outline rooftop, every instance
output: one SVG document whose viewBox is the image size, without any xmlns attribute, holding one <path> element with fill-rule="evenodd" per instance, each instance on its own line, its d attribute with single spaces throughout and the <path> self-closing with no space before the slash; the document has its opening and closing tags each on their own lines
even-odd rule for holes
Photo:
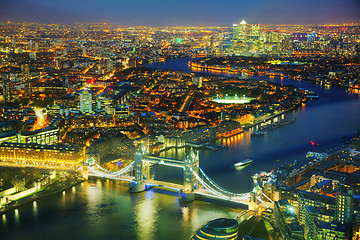
<svg viewBox="0 0 360 240">
<path fill-rule="evenodd" d="M 231 228 L 237 227 L 238 223 L 238 221 L 234 219 L 224 218 L 220 218 L 218 219 L 217 219 L 210 221 L 207 225 L 209 228 L 215 231 L 222 231 Z"/>
</svg>

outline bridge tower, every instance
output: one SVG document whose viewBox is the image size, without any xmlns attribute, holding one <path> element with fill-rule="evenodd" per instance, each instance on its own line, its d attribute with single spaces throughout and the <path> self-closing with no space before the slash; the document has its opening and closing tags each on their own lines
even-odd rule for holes
<svg viewBox="0 0 360 240">
<path fill-rule="evenodd" d="M 142 142 L 138 150 L 138 151 L 135 152 L 135 157 L 134 176 L 135 177 L 134 179 L 130 184 L 130 192 L 140 192 L 145 190 L 144 175 L 144 173 L 146 174 L 150 174 L 146 172 L 147 167 L 144 172 L 144 168 L 144 165 L 142 160 L 143 156 L 147 151 L 146 147 L 145 147 Z M 148 168 L 149 170 L 149 165 Z"/>
<path fill-rule="evenodd" d="M 86 166 L 82 166 L 82 168 L 80 172 L 85 181 L 89 180 L 88 179 L 88 167 Z"/>
<path fill-rule="evenodd" d="M 195 152 L 191 148 L 189 155 L 186 156 L 184 160 L 184 189 L 180 192 L 179 196 L 179 200 L 183 202 L 190 202 L 194 200 L 195 199 L 195 195 L 194 190 L 198 188 L 198 180 L 196 179 L 196 175 L 199 175 L 199 160 L 198 151 L 195 155 Z"/>
<path fill-rule="evenodd" d="M 257 193 L 255 191 L 251 191 L 250 194 L 250 199 L 248 207 L 248 210 L 255 211 L 259 210 L 258 209 L 256 195 L 257 197 Z"/>
</svg>

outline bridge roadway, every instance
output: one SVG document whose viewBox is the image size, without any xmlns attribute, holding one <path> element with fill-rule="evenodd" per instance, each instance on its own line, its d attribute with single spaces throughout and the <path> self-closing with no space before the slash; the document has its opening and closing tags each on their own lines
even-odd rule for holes
<svg viewBox="0 0 360 240">
<path fill-rule="evenodd" d="M 147 162 L 153 163 L 154 164 L 158 164 L 165 165 L 173 167 L 184 168 L 184 162 L 180 160 L 176 160 L 168 158 L 159 157 L 155 156 L 151 156 L 147 155 L 142 158 L 142 161 Z"/>
<path fill-rule="evenodd" d="M 103 178 L 111 179 L 115 180 L 131 182 L 133 181 L 135 177 L 134 176 L 120 175 L 120 176 L 108 174 L 104 173 L 105 174 L 93 173 L 88 173 L 88 176 Z"/>
<path fill-rule="evenodd" d="M 151 179 L 147 179 L 149 180 L 144 180 L 145 185 L 148 187 L 153 187 L 157 188 L 170 190 L 178 192 L 183 189 L 183 185 L 167 182 Z M 90 172 L 89 171 L 88 176 L 103 178 L 115 180 L 132 182 L 133 181 L 135 177 L 134 176 L 120 175 L 113 175 L 108 173 L 97 171 L 99 172 Z"/>
<path fill-rule="evenodd" d="M 179 184 L 171 183 L 157 180 L 151 179 L 144 181 L 146 185 L 146 186 L 158 188 L 163 188 L 168 190 L 172 190 L 178 192 L 183 189 L 183 185 Z"/>
<path fill-rule="evenodd" d="M 89 167 L 88 170 L 88 176 L 98 177 L 110 179 L 130 182 L 134 180 L 135 177 L 122 174 L 116 174 L 115 172 L 103 171 L 106 169 L 102 169 L 98 164 L 96 167 Z M 183 189 L 183 185 L 167 182 L 151 179 L 146 179 L 148 180 L 144 180 L 144 183 L 149 187 L 165 188 L 164 189 L 179 191 Z M 151 162 L 154 162 L 156 160 L 152 159 Z M 165 159 L 163 159 L 159 161 L 163 161 Z M 129 170 L 131 169 L 130 167 Z"/>
</svg>

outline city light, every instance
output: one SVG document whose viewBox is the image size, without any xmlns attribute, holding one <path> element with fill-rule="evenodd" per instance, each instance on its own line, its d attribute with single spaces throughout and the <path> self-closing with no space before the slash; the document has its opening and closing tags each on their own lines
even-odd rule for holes
<svg viewBox="0 0 360 240">
<path fill-rule="evenodd" d="M 307 25 L 293 24 L 257 24 L 261 19 L 245 19 L 240 15 L 230 17 L 238 23 L 215 26 L 173 26 L 166 24 L 126 25 L 133 20 L 122 21 L 123 25 L 113 22 L 83 22 L 69 23 L 3 22 L 0 27 L 0 210 L 5 237 L 19 237 L 26 219 L 35 219 L 39 226 L 45 224 L 43 197 L 53 194 L 45 206 L 49 214 L 60 209 L 65 217 L 55 223 L 65 232 L 51 232 L 62 239 L 70 228 L 62 221 L 72 214 L 74 227 L 80 225 L 75 215 L 83 212 L 84 221 L 96 224 L 98 229 L 82 228 L 77 235 L 84 238 L 101 238 L 105 230 L 108 238 L 187 239 L 199 227 L 218 215 L 237 218 L 229 237 L 271 239 L 313 239 L 337 236 L 332 239 L 341 240 L 357 235 L 360 224 L 358 213 L 360 185 L 359 179 L 360 131 L 355 131 L 359 122 L 360 80 L 360 25 L 354 22 L 325 25 L 316 22 Z M 110 233 L 101 223 L 110 222 L 118 218 L 117 226 L 123 226 Z M 81 199 L 88 201 L 77 211 L 71 211 Z M 30 206 L 33 210 L 21 212 L 16 208 L 22 204 Z M 201 239 L 218 236 L 213 233 L 203 234 L 200 227 Z M 34 225 L 32 232 L 40 236 L 41 229 Z M 14 215 L 14 221 L 8 221 L 8 212 Z M 85 3 L 83 13 L 91 10 Z"/>
<path fill-rule="evenodd" d="M 33 131 L 44 128 L 48 125 L 47 124 L 46 117 L 43 112 L 45 110 L 42 108 L 35 108 L 34 110 L 37 117 L 36 121 L 34 125 L 31 130 L 32 131 Z"/>
<path fill-rule="evenodd" d="M 252 100 L 246 99 L 213 99 L 214 102 L 225 104 L 243 104 L 248 103 Z"/>
</svg>

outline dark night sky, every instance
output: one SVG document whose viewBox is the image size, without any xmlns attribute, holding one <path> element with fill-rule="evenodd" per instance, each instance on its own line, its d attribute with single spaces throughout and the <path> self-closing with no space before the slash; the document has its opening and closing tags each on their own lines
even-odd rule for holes
<svg viewBox="0 0 360 240">
<path fill-rule="evenodd" d="M 26 21 L 46 23 L 59 23 L 90 22 L 106 21 L 120 24 L 143 25 L 230 25 L 244 19 L 249 23 L 272 24 L 325 24 L 349 22 L 360 22 L 360 0 L 180 0 L 176 1 L 172 0 L 0 0 L 0 21 Z"/>
</svg>

